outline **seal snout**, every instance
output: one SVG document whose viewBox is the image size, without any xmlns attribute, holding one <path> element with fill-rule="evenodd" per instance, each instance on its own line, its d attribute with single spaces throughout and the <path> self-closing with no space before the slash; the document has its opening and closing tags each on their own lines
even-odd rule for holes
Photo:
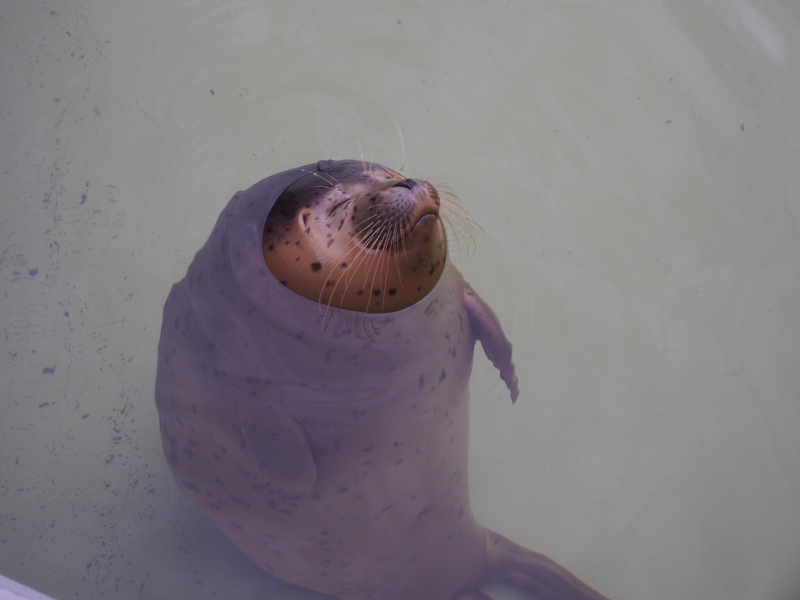
<svg viewBox="0 0 800 600">
<path fill-rule="evenodd" d="M 424 222 L 432 227 L 439 216 L 440 200 L 437 190 L 427 181 L 411 179 L 403 179 L 396 181 L 390 181 L 369 193 L 363 194 L 354 206 L 356 233 L 362 243 L 372 249 L 384 247 L 388 240 L 394 240 L 392 244 L 401 239 L 405 238 L 416 228 Z"/>
<path fill-rule="evenodd" d="M 412 224 L 411 229 L 424 217 L 431 215 L 438 217 L 440 205 L 439 195 L 435 187 L 426 181 L 411 179 L 406 179 L 392 185 L 392 189 L 399 193 L 390 196 L 387 203 L 404 213 L 406 220 Z"/>
</svg>

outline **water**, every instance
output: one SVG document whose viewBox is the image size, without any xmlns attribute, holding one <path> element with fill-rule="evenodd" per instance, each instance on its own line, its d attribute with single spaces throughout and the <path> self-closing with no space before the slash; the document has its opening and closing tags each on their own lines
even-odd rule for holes
<svg viewBox="0 0 800 600">
<path fill-rule="evenodd" d="M 499 315 L 514 346 L 522 395 L 512 408 L 489 362 L 477 351 L 472 383 L 471 482 L 473 509 L 480 522 L 558 560 L 611 598 L 787 599 L 800 598 L 800 307 L 800 220 L 799 7 L 780 2 L 574 2 L 545 5 L 526 2 L 437 4 L 192 2 L 107 3 L 71 1 L 13 3 L 0 7 L 0 203 L 0 308 L 4 329 L 0 354 L 0 573 L 59 598 L 313 598 L 263 575 L 179 495 L 162 455 L 152 394 L 161 309 L 170 285 L 182 276 L 230 195 L 269 174 L 318 159 L 364 156 L 413 176 L 450 184 L 482 228 L 474 254 L 456 265 Z M 496 584 L 489 589 L 496 599 L 527 597 Z"/>
</svg>

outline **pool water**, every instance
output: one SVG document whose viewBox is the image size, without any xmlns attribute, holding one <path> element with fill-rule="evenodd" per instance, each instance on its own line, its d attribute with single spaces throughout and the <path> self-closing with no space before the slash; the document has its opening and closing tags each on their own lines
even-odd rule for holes
<svg viewBox="0 0 800 600">
<path fill-rule="evenodd" d="M 113 3 L 92 0 L 36 1 L 0 6 L 0 316 L 0 573 L 56 598 L 322 598 L 264 575 L 181 496 L 162 453 L 153 390 L 162 305 L 233 193 L 277 171 L 327 158 L 362 158 L 453 189 L 479 226 L 472 250 L 453 261 L 500 318 L 513 346 L 522 395 L 514 406 L 483 351 L 477 349 L 471 387 L 470 483 L 473 511 L 481 523 L 557 560 L 604 594 L 615 599 L 793 600 L 800 597 L 800 98 L 800 5 L 769 0 L 504 2 L 254 2 L 250 0 Z M 486 589 L 496 600 L 531 597 L 509 586 L 494 583 Z"/>
</svg>

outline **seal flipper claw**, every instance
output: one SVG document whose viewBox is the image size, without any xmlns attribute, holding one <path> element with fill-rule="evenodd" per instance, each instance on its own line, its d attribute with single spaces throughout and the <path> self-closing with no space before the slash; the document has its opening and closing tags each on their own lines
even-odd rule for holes
<svg viewBox="0 0 800 600">
<path fill-rule="evenodd" d="M 487 535 L 489 570 L 499 579 L 511 582 L 521 588 L 534 593 L 539 600 L 609 600 L 607 598 L 583 582 L 563 567 L 548 557 L 518 545 L 497 533 L 489 531 Z"/>
<path fill-rule="evenodd" d="M 492 309 L 477 294 L 466 281 L 464 287 L 464 303 L 468 313 L 471 325 L 476 337 L 481 343 L 487 357 L 500 372 L 501 379 L 505 382 L 510 392 L 512 403 L 516 402 L 519 395 L 518 380 L 515 374 L 515 367 L 511 359 L 512 355 L 512 345 L 506 337 L 498 318 Z"/>
</svg>

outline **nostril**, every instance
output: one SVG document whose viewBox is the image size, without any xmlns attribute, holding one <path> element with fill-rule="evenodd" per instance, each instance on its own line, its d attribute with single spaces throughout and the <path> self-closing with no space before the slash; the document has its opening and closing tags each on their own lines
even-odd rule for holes
<svg viewBox="0 0 800 600">
<path fill-rule="evenodd" d="M 414 190 L 421 185 L 415 180 L 411 179 L 406 179 L 397 183 L 392 187 L 403 187 L 410 190 Z"/>
</svg>

